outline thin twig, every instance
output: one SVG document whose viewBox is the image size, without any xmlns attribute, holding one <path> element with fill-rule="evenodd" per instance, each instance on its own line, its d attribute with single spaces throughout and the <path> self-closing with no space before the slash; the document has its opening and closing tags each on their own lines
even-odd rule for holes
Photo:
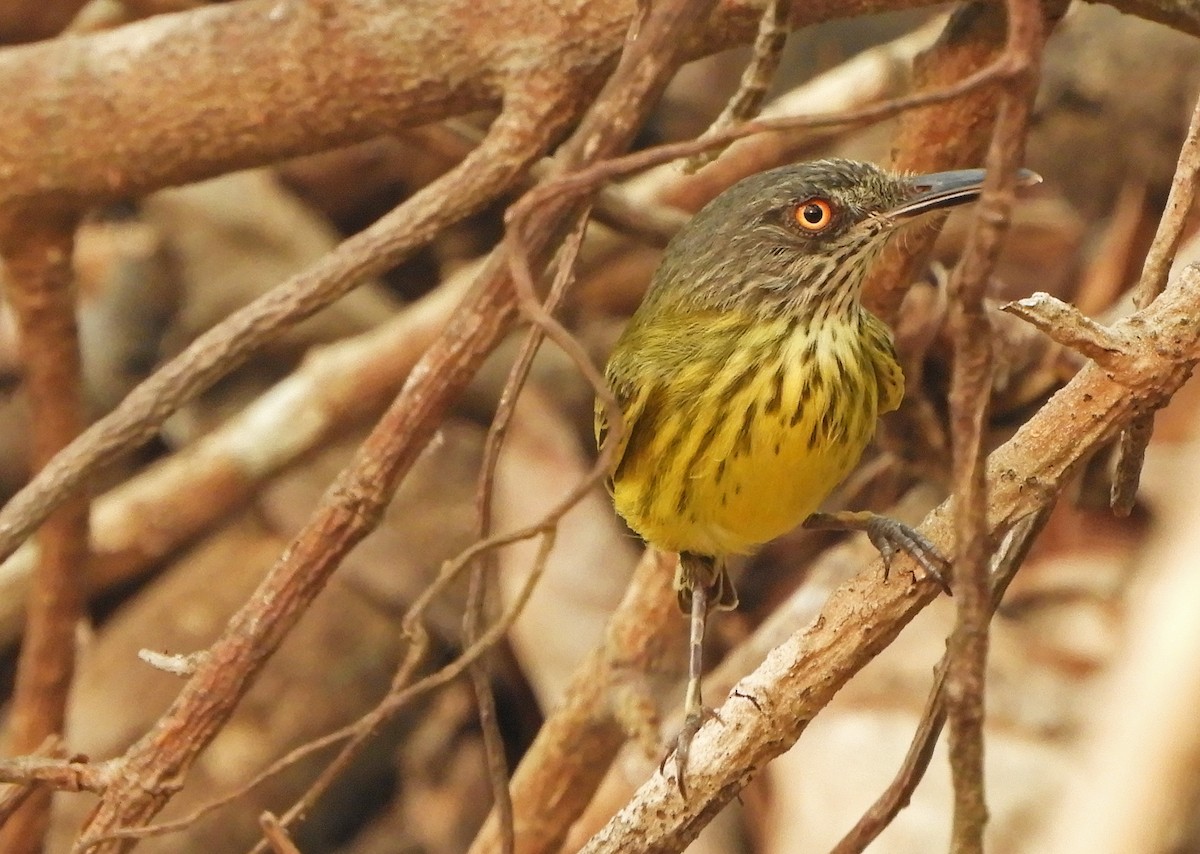
<svg viewBox="0 0 1200 854">
<path fill-rule="evenodd" d="M 1182 238 L 1187 218 L 1192 208 L 1200 179 L 1200 98 L 1192 113 L 1188 134 L 1181 149 L 1165 209 L 1146 257 L 1139 281 L 1134 287 L 1132 297 L 1136 308 L 1145 308 L 1162 293 Z"/>
<path fill-rule="evenodd" d="M 291 839 L 286 830 L 279 822 L 275 815 L 269 811 L 261 814 L 259 819 L 264 835 L 264 839 L 270 846 L 273 854 L 301 854 L 300 850 Z"/>
<path fill-rule="evenodd" d="M 765 98 L 781 59 L 788 33 L 788 26 L 793 0 L 769 0 L 761 18 L 752 51 L 752 56 L 740 79 L 738 88 L 717 118 L 701 137 L 710 136 L 723 129 L 735 126 L 757 115 Z M 691 157 L 683 164 L 683 171 L 689 175 L 720 155 L 717 148 Z"/>
<path fill-rule="evenodd" d="M 518 397 L 526 382 L 535 357 L 546 334 L 541 326 L 534 322 L 522 344 L 501 394 L 486 442 L 476 498 L 479 539 L 486 539 L 491 533 L 495 473 L 500 453 L 507 435 Z M 512 803 L 508 787 L 508 776 L 503 742 L 495 718 L 495 705 L 485 659 L 469 668 L 483 729 L 489 777 L 492 785 L 494 806 L 502 829 L 501 848 L 504 854 L 511 854 L 515 849 Z M 487 579 L 495 577 L 497 566 L 495 549 L 482 553 L 471 573 L 464 622 L 464 637 L 468 646 L 476 640 L 483 616 Z M 548 313 L 554 313 L 574 278 L 574 268 L 586 229 L 586 214 L 569 235 L 558 258 L 558 270 L 542 308 Z"/>
<path fill-rule="evenodd" d="M 529 208 L 546 204 L 549 199 L 559 197 L 576 197 L 606 183 L 655 166 L 725 145 L 740 139 L 762 133 L 801 130 L 820 130 L 838 127 L 854 128 L 884 121 L 909 110 L 955 100 L 983 86 L 1007 80 L 1020 72 L 1006 55 L 949 85 L 868 105 L 857 109 L 816 116 L 794 116 L 755 120 L 717 133 L 707 139 L 696 139 L 661 145 L 618 157 L 607 159 L 547 181 L 528 194 L 514 207 Z"/>
<path fill-rule="evenodd" d="M 280 819 L 282 826 L 289 827 L 300 818 L 345 770 L 351 762 L 374 737 L 377 729 L 417 698 L 447 684 L 460 676 L 503 639 L 512 625 L 522 612 L 543 572 L 555 539 L 556 531 L 552 525 L 542 535 L 529 573 L 511 606 L 490 626 L 453 662 L 437 672 L 406 687 L 402 687 L 407 678 L 403 676 L 395 680 L 393 688 L 380 704 L 356 723 L 354 733 L 335 759 L 322 772 L 306 792 Z M 261 852 L 261 846 L 256 846 L 252 853 Z"/>
<path fill-rule="evenodd" d="M 688 214 L 677 209 L 642 199 L 633 199 L 626 188 L 618 184 L 611 184 L 601 188 L 595 196 L 592 208 L 592 218 L 597 222 L 656 246 L 665 246 L 689 218 Z M 413 133 L 456 137 L 460 146 L 474 146 L 482 137 L 482 131 L 467 122 L 452 119 L 432 128 L 420 129 Z M 530 181 L 524 183 L 523 189 L 527 189 L 537 182 L 552 176 L 556 170 L 553 158 L 547 157 L 535 164 L 529 171 Z"/>
<path fill-rule="evenodd" d="M 933 105 L 909 111 L 899 117 L 893 140 L 892 168 L 900 172 L 917 174 L 978 166 L 986 153 L 988 129 L 994 124 L 1003 79 L 996 79 L 945 105 Z M 917 92 L 936 91 L 961 79 L 998 65 L 1011 64 L 1003 7 L 985 0 L 971 0 L 956 7 L 947 17 L 936 41 L 913 58 L 911 65 L 912 85 Z M 912 229 L 903 240 L 891 241 L 864 283 L 864 304 L 885 322 L 895 325 L 902 301 L 912 285 L 928 267 L 933 245 L 947 214 L 939 213 L 929 215 L 920 229 Z M 903 432 L 919 432 L 921 419 L 928 421 L 929 404 L 916 395 L 898 412 L 900 417 L 915 423 L 898 428 Z M 949 459 L 949 437 L 939 427 L 928 444 Z"/>
<path fill-rule="evenodd" d="M 1014 177 L 1023 160 L 1025 136 L 1038 77 L 1038 65 L 1044 38 L 1042 9 L 1038 0 L 1009 0 L 1006 56 L 1022 72 L 1011 77 L 1003 94 L 987 158 L 987 178 L 962 259 L 953 272 L 948 286 L 953 299 L 950 323 L 954 352 L 950 397 L 956 546 L 953 583 L 957 622 L 948 643 L 946 672 L 947 712 L 950 723 L 950 760 L 954 790 L 954 814 L 950 850 L 956 854 L 974 854 L 983 850 L 983 834 L 987 819 L 983 766 L 984 703 L 991 609 L 988 573 L 988 501 L 983 442 L 992 382 L 993 350 L 990 325 L 983 305 L 987 282 L 998 258 L 1014 197 Z"/>
<path fill-rule="evenodd" d="M 1149 305 L 1163 290 L 1183 234 L 1184 225 L 1191 209 L 1200 175 L 1200 99 L 1193 112 L 1188 134 L 1183 144 L 1164 212 L 1145 260 L 1141 276 L 1132 293 L 1134 305 L 1139 309 Z M 1110 501 L 1114 514 L 1126 516 L 1133 510 L 1146 450 L 1153 432 L 1154 416 L 1151 410 L 1136 418 L 1120 437 Z"/>
</svg>

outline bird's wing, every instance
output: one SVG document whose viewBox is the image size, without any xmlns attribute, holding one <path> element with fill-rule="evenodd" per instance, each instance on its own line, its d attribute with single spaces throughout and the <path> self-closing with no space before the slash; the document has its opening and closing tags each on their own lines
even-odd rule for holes
<svg viewBox="0 0 1200 854">
<path fill-rule="evenodd" d="M 868 351 L 872 357 L 872 362 L 875 372 L 879 397 L 878 412 L 882 414 L 897 410 L 903 398 L 905 387 L 905 378 L 896 353 L 891 330 L 880 320 L 869 313 L 863 331 L 868 343 Z"/>
<path fill-rule="evenodd" d="M 630 438 L 651 394 L 652 384 L 645 382 L 634 383 L 623 381 L 610 372 L 607 379 L 622 414 L 625 429 L 613 453 L 609 468 L 610 479 L 614 477 L 619 469 L 629 443 Z M 594 411 L 594 429 L 598 449 L 603 448 L 609 433 L 609 419 L 602 400 L 597 399 Z"/>
</svg>

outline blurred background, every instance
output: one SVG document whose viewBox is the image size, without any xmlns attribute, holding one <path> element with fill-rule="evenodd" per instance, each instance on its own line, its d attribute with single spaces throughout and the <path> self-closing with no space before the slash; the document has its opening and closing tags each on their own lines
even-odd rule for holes
<svg viewBox="0 0 1200 854">
<path fill-rule="evenodd" d="M 141 648 L 174 654 L 204 650 L 280 554 L 447 316 L 480 260 L 503 235 L 501 205 L 446 231 L 412 260 L 302 324 L 171 420 L 159 439 L 97 483 L 95 584 L 68 728 L 69 749 L 98 759 L 118 754 L 154 722 L 178 691 L 179 679 L 138 661 Z M 1194 736 L 1200 697 L 1156 690 L 1200 666 L 1200 647 L 1189 635 L 1200 555 L 1191 545 L 1200 516 L 1197 393 L 1193 382 L 1159 415 L 1135 511 L 1121 520 L 1108 511 L 1109 457 L 1095 458 L 1055 512 L 996 616 L 992 643 L 987 750 L 991 852 L 1096 851 L 1080 828 L 1101 828 L 1114 811 L 1144 809 L 1171 851 L 1200 851 Z M 160 363 L 220 319 L 308 265 L 462 159 L 491 117 L 479 116 L 167 191 L 94 212 L 79 234 L 75 261 L 89 408 L 99 417 Z M 1161 212 L 1200 81 L 1200 48 L 1195 39 L 1104 7 L 1075 5 L 1051 38 L 1026 163 L 1046 180 L 1019 202 L 1003 259 L 989 288 L 997 303 L 1045 290 L 1105 322 L 1122 316 Z M 244 782 L 290 749 L 358 718 L 385 694 L 406 647 L 399 619 L 446 562 L 475 540 L 475 492 L 487 429 L 516 348 L 516 337 L 496 353 L 404 483 L 381 526 L 346 561 L 197 766 L 164 817 L 178 817 Z M 912 736 L 953 620 L 953 603 L 943 599 L 925 611 L 694 844 L 692 851 L 766 854 L 830 850 L 893 777 Z M 305 854 L 439 854 L 467 850 L 491 803 L 473 694 L 465 677 L 407 709 L 387 725 L 293 835 Z M 582 657 L 595 647 L 642 551 L 598 488 L 564 519 L 544 577 L 506 644 L 488 659 L 509 763 L 517 763 Z M 795 160 L 837 155 L 888 163 L 894 124 L 864 130 L 746 141 L 691 177 L 672 165 L 629 180 L 626 192 L 664 215 L 661 229 L 592 225 L 561 317 L 599 365 L 643 293 L 670 227 L 744 173 Z M 896 332 L 910 384 L 906 408 L 881 427 L 876 446 L 831 504 L 893 508 L 915 522 L 945 497 L 947 354 L 945 276 L 964 242 L 966 219 L 956 213 L 906 300 Z M 591 389 L 562 353 L 544 346 L 521 398 L 495 481 L 495 530 L 533 523 L 585 475 L 594 460 Z M 792 35 L 772 95 L 820 113 L 903 92 L 908 86 L 908 60 L 935 39 L 943 19 L 924 12 L 824 24 Z M 719 662 L 798 589 L 819 596 L 870 560 L 870 546 L 797 531 L 737 566 L 742 608 L 712 621 L 708 661 Z M 1016 320 L 996 315 L 999 362 L 988 441 L 998 446 L 1081 366 L 1080 360 Z M 331 758 L 329 751 L 312 754 L 188 829 L 140 844 L 148 852 L 242 852 L 259 839 L 258 814 L 287 809 Z M 699 135 L 732 95 L 749 54 L 743 49 L 686 66 L 639 141 L 641 146 Z M 0 319 L 0 498 L 7 500 L 28 477 L 29 423 L 13 326 L 5 308 Z M 939 754 L 909 807 L 869 850 L 892 854 L 942 850 L 949 835 L 951 798 L 946 760 Z M 653 772 L 662 752 L 632 741 L 567 845 L 576 847 Z M 0 570 L 0 703 L 10 690 L 30 556 L 22 551 Z M 438 598 L 425 614 L 437 665 L 461 650 L 464 587 Z M 665 743 L 682 673 L 685 623 L 680 617 L 677 649 L 655 674 Z M 58 795 L 51 851 L 65 851 L 92 802 L 87 794 Z M 247 487 L 222 480 L 218 450 L 234 447 L 267 460 Z M 535 551 L 526 543 L 500 552 L 500 589 L 511 603 Z M 1200 259 L 1200 241 L 1189 235 L 1176 265 Z M 316 442 L 304 439 L 315 410 L 328 420 Z"/>
</svg>

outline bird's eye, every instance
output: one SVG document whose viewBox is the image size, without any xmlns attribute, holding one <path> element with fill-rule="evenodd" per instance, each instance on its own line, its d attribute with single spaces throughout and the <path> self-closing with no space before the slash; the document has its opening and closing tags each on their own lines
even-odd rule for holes
<svg viewBox="0 0 1200 854">
<path fill-rule="evenodd" d="M 815 197 L 804 201 L 797 205 L 794 212 L 794 220 L 802 230 L 811 233 L 818 233 L 829 227 L 833 218 L 833 209 L 829 200 L 819 197 Z"/>
</svg>

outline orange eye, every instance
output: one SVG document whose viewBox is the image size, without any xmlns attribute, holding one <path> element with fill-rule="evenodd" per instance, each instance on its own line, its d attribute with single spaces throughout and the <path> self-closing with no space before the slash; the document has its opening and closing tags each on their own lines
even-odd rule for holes
<svg viewBox="0 0 1200 854">
<path fill-rule="evenodd" d="M 814 197 L 798 204 L 794 213 L 795 220 L 802 230 L 812 233 L 816 233 L 824 230 L 831 224 L 833 213 L 832 206 L 826 198 Z"/>
</svg>

